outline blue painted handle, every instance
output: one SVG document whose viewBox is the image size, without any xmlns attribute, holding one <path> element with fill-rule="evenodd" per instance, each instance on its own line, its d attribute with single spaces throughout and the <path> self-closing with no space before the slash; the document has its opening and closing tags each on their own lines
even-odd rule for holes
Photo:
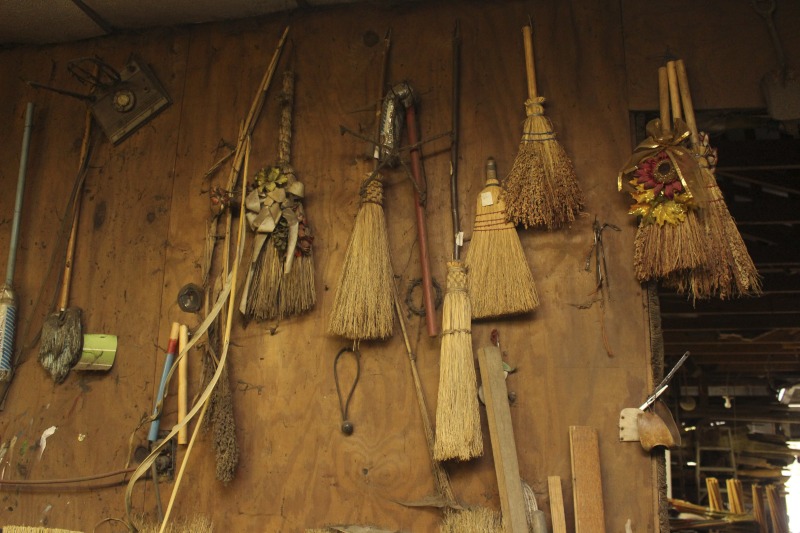
<svg viewBox="0 0 800 533">
<path fill-rule="evenodd" d="M 153 414 L 156 415 L 158 403 L 162 401 L 165 391 L 167 378 L 174 361 L 174 353 L 167 352 L 161 380 L 155 403 Z M 152 421 L 150 427 L 148 438 L 149 442 L 155 442 L 158 438 L 158 434 L 160 426 L 160 412 L 157 418 Z"/>
</svg>

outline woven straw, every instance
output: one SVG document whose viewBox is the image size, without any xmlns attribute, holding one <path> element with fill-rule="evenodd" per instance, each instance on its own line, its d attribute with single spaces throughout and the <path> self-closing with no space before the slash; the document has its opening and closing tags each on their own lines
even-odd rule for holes
<svg viewBox="0 0 800 533">
<path fill-rule="evenodd" d="M 377 179 L 370 182 L 366 188 L 347 247 L 328 326 L 330 333 L 354 340 L 387 338 L 392 335 L 394 298 L 393 287 L 393 276 L 386 224 L 383 208 L 383 186 Z"/>
<path fill-rule="evenodd" d="M 493 161 L 490 160 L 487 180 L 484 188 L 478 198 L 476 216 L 472 235 L 465 259 L 469 273 L 468 286 L 473 319 L 513 315 L 533 311 L 539 304 L 536 288 L 516 229 L 513 223 L 506 222 L 506 208 L 495 173 Z"/>
<path fill-rule="evenodd" d="M 472 347 L 470 315 L 470 302 L 467 290 L 467 272 L 462 262 L 458 261 L 447 262 L 447 286 L 443 308 L 440 374 L 436 415 L 436 433 L 434 449 L 434 458 L 438 461 L 452 459 L 467 460 L 483 454 L 483 443 L 477 394 L 477 384 Z"/>
</svg>

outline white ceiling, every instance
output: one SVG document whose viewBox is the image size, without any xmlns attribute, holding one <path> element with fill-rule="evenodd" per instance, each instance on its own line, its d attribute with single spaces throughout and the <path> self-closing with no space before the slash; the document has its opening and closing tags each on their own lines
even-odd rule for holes
<svg viewBox="0 0 800 533">
<path fill-rule="evenodd" d="M 303 7 L 342 3 L 354 0 L 0 0 L 0 44 L 47 44 L 73 41 L 100 36 L 106 33 L 78 4 L 84 4 L 110 26 L 117 30 L 129 30 L 165 26 L 247 18 Z"/>
</svg>

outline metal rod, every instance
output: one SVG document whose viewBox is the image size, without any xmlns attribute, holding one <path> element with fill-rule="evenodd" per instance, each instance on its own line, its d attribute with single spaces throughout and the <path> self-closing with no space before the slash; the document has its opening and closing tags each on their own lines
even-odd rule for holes
<svg viewBox="0 0 800 533">
<path fill-rule="evenodd" d="M 34 108 L 34 104 L 30 102 L 27 104 L 21 154 L 15 203 L 7 268 L 6 280 L 6 284 L 10 286 L 12 284 L 15 270 L 15 262 L 18 245 L 18 239 L 22 205 L 26 176 Z"/>
</svg>

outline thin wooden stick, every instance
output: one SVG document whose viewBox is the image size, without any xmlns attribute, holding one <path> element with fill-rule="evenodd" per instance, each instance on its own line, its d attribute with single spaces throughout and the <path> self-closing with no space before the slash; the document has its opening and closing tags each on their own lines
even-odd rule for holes
<svg viewBox="0 0 800 533">
<path fill-rule="evenodd" d="M 188 394 L 187 390 L 188 382 L 188 361 L 187 354 L 184 353 L 186 344 L 188 343 L 188 328 L 185 324 L 181 324 L 179 330 L 178 354 L 182 354 L 178 360 L 179 380 L 178 405 L 178 423 L 182 422 L 186 416 Z M 184 426 L 180 428 L 178 435 L 178 444 L 183 445 L 187 444 L 187 428 Z"/>
<path fill-rule="evenodd" d="M 672 91 L 672 87 L 677 87 L 677 74 L 674 60 L 667 63 L 668 82 L 670 89 L 669 93 L 672 110 L 672 114 L 673 120 L 682 119 L 680 96 L 677 90 Z"/>
<path fill-rule="evenodd" d="M 662 132 L 666 134 L 671 131 L 670 108 L 668 76 L 666 67 L 660 67 L 658 70 L 659 94 L 659 109 Z"/>
</svg>

